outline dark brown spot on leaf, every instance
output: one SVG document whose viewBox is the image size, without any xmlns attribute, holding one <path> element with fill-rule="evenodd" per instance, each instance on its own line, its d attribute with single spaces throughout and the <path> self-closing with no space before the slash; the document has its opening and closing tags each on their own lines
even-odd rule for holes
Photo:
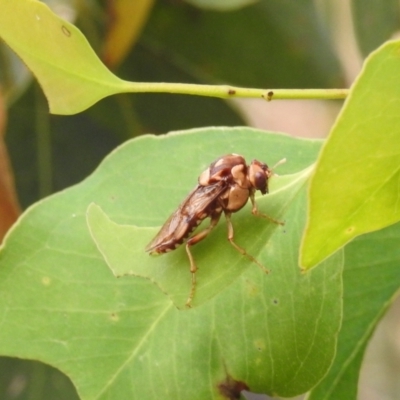
<svg viewBox="0 0 400 400">
<path fill-rule="evenodd" d="M 68 37 L 72 36 L 71 35 L 71 32 L 70 31 L 66 26 L 62 25 L 62 29 L 61 27 L 63 33 Z"/>
<path fill-rule="evenodd" d="M 218 389 L 222 396 L 229 400 L 236 400 L 240 399 L 241 392 L 244 390 L 249 390 L 249 388 L 245 383 L 241 381 L 237 381 L 228 375 L 226 378 L 226 380 L 218 384 Z"/>
</svg>

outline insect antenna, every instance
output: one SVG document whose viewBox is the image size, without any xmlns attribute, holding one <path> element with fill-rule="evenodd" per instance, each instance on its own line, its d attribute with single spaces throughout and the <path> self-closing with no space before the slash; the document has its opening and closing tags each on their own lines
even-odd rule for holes
<svg viewBox="0 0 400 400">
<path fill-rule="evenodd" d="M 286 163 L 287 159 L 286 158 L 282 158 L 284 159 L 279 160 L 271 169 L 273 175 L 278 176 L 279 176 L 279 175 L 275 173 L 275 169 L 279 166 L 285 163 Z"/>
</svg>

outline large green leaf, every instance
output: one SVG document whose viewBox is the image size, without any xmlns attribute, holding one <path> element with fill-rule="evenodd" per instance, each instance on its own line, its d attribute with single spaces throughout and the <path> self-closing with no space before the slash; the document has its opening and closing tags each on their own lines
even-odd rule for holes
<svg viewBox="0 0 400 400">
<path fill-rule="evenodd" d="M 339 336 L 338 347 L 334 364 L 325 378 L 311 393 L 309 400 L 356 399 L 360 368 L 364 353 L 372 333 L 383 314 L 392 303 L 398 292 L 400 285 L 400 269 L 398 261 L 400 257 L 400 225 L 396 224 L 383 230 L 362 236 L 356 239 L 345 248 L 345 266 L 343 274 L 344 295 L 343 324 Z"/>
<path fill-rule="evenodd" d="M 302 245 L 300 264 L 306 268 L 314 266 L 358 235 L 380 229 L 400 220 L 399 194 L 400 166 L 400 142 L 399 138 L 400 124 L 400 41 L 392 41 L 384 45 L 367 59 L 362 72 L 357 79 L 345 104 L 321 152 L 310 186 L 309 219 Z"/>
<path fill-rule="evenodd" d="M 193 185 L 199 171 L 218 155 L 233 151 L 266 161 L 271 165 L 286 155 L 288 162 L 280 167 L 280 174 L 299 172 L 313 163 L 321 142 L 302 140 L 245 128 L 233 129 L 207 129 L 162 137 L 146 136 L 128 143 L 113 152 L 93 175 L 81 184 L 38 203 L 29 210 L 9 234 L 0 252 L 0 321 L 0 351 L 3 355 L 40 360 L 58 368 L 69 376 L 83 399 L 99 398 L 191 398 L 196 399 L 221 398 L 220 390 L 232 380 L 239 381 L 254 391 L 288 396 L 308 390 L 322 378 L 333 359 L 337 334 L 341 319 L 341 255 L 330 259 L 325 266 L 305 275 L 300 274 L 297 264 L 300 235 L 304 224 L 305 191 L 294 197 L 284 216 L 286 225 L 263 244 L 262 221 L 251 228 L 259 243 L 254 255 L 271 269 L 271 274 L 265 275 L 255 265 L 250 265 L 223 291 L 202 305 L 186 311 L 179 311 L 164 293 L 147 279 L 136 277 L 114 278 L 91 237 L 84 217 L 90 203 L 95 202 L 117 223 L 146 227 L 159 225 Z M 211 252 L 216 264 L 223 261 L 226 253 L 225 227 L 223 223 L 195 252 L 195 256 Z M 182 247 L 174 252 L 181 261 L 175 275 L 183 282 L 189 278 L 187 261 Z M 235 216 L 237 241 L 248 240 L 242 230 L 242 222 L 256 220 L 244 210 Z M 261 209 L 268 205 L 266 195 L 260 202 Z M 151 257 L 147 257 L 149 269 L 153 266 Z M 204 281 L 208 277 L 204 266 Z"/>
</svg>

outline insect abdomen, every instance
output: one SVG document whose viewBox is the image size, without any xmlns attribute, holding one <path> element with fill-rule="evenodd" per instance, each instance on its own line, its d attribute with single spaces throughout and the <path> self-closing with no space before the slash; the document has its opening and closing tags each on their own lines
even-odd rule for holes
<svg viewBox="0 0 400 400">
<path fill-rule="evenodd" d="M 183 220 L 175 230 L 173 233 L 173 237 L 168 239 L 163 242 L 157 243 L 147 249 L 151 254 L 161 254 L 169 252 L 174 250 L 181 245 L 203 220 L 209 216 L 208 212 L 204 212 L 200 215 L 198 215 L 194 218 L 190 219 L 186 217 Z"/>
</svg>

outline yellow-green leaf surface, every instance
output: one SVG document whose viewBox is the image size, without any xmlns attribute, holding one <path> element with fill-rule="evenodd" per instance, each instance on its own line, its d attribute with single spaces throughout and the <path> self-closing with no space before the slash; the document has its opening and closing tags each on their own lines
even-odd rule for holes
<svg viewBox="0 0 400 400">
<path fill-rule="evenodd" d="M 0 36 L 22 59 L 35 75 L 42 87 L 48 99 L 51 112 L 62 114 L 70 114 L 79 112 L 105 97 L 121 91 L 122 81 L 110 72 L 99 59 L 81 32 L 73 25 L 57 16 L 44 4 L 35 0 L 0 0 Z"/>
<path fill-rule="evenodd" d="M 302 244 L 300 263 L 306 269 L 316 265 L 358 235 L 380 229 L 400 220 L 400 57 L 400 41 L 393 41 L 387 43 L 368 57 L 361 73 L 354 84 L 342 110 L 321 153 L 310 185 L 309 218 Z"/>
<path fill-rule="evenodd" d="M 271 236 L 268 230 L 271 222 L 254 218 L 247 207 L 235 215 L 234 222 L 237 243 L 247 245 L 253 239 L 251 252 L 272 271 L 267 275 L 232 249 L 226 239 L 226 226 L 222 221 L 202 243 L 192 248 L 199 265 L 199 295 L 204 297 L 193 309 L 179 310 L 168 295 L 149 279 L 136 276 L 115 277 L 91 235 L 86 220 L 88 207 L 94 202 L 116 226 L 136 226 L 140 233 L 135 237 L 128 237 L 131 250 L 125 252 L 126 241 L 116 242 L 113 227 L 109 232 L 109 247 L 124 252 L 125 264 L 137 268 L 161 271 L 165 266 L 165 273 L 182 285 L 181 292 L 186 295 L 190 275 L 184 247 L 155 259 L 144 252 L 145 243 L 196 183 L 198 174 L 218 156 L 231 152 L 243 154 L 247 160 L 260 159 L 272 165 L 285 156 L 288 162 L 278 168 L 282 181 L 313 164 L 320 147 L 321 141 L 303 140 L 246 128 L 210 128 L 157 137 L 148 135 L 126 143 L 110 154 L 93 174 L 80 184 L 53 196 L 31 207 L 7 236 L 0 252 L 0 355 L 40 360 L 57 368 L 70 377 L 82 399 L 222 399 L 221 388 L 230 380 L 239 381 L 255 392 L 278 394 L 288 397 L 309 390 L 323 377 L 333 360 L 341 317 L 342 283 L 341 279 L 342 253 L 330 258 L 324 266 L 302 275 L 297 264 L 299 243 L 305 220 L 306 189 L 295 188 L 295 193 L 282 212 L 286 224 Z M 218 292 L 206 298 L 206 284 L 217 276 L 211 269 L 221 273 L 221 264 L 228 280 L 231 268 L 234 279 L 222 283 Z M 280 190 L 276 178 L 276 187 L 259 200 L 260 209 L 266 212 Z M 235 270 L 239 266 L 244 267 L 241 274 Z M 89 220 L 95 206 L 89 208 Z M 234 262 L 226 266 L 225 258 Z"/>
</svg>

